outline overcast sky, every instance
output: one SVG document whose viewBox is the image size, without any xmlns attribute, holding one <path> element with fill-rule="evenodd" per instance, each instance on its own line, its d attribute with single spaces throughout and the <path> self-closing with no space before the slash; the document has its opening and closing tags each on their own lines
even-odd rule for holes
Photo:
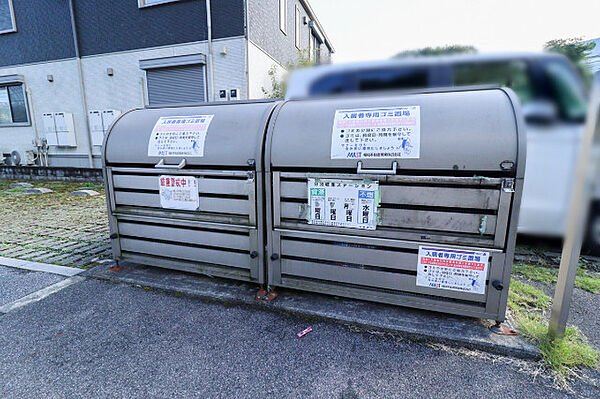
<svg viewBox="0 0 600 399">
<path fill-rule="evenodd" d="M 540 51 L 546 41 L 558 38 L 580 37 L 591 39 L 600 37 L 600 1 L 596 0 L 422 0 L 309 0 L 316 14 L 335 48 L 334 62 L 344 62 L 387 58 L 400 51 L 428 46 L 439 46 L 449 44 L 473 45 L 482 52 L 515 51 Z"/>
</svg>

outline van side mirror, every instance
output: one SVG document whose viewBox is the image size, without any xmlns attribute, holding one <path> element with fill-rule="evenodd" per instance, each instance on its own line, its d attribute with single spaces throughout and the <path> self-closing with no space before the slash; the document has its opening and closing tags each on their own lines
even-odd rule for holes
<svg viewBox="0 0 600 399">
<path fill-rule="evenodd" d="M 526 104 L 522 107 L 523 113 L 525 119 L 528 123 L 537 124 L 550 124 L 554 122 L 558 119 L 558 112 L 557 108 L 555 104 L 549 101 L 543 100 L 537 100 Z"/>
</svg>

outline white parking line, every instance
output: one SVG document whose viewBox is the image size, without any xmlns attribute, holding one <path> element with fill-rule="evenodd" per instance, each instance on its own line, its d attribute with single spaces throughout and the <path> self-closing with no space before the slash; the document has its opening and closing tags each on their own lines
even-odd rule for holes
<svg viewBox="0 0 600 399">
<path fill-rule="evenodd" d="M 75 268 L 43 263 L 17 259 L 13 258 L 4 257 L 0 257 L 0 265 L 15 268 L 39 272 L 43 272 L 55 274 L 70 277 L 78 274 L 84 271 L 83 269 L 79 269 Z"/>
<path fill-rule="evenodd" d="M 27 305 L 41 300 L 69 286 L 85 280 L 85 278 L 80 276 L 75 276 L 73 277 L 67 278 L 59 282 L 37 291 L 25 296 L 10 303 L 0 306 L 0 313 L 7 313 Z"/>
</svg>

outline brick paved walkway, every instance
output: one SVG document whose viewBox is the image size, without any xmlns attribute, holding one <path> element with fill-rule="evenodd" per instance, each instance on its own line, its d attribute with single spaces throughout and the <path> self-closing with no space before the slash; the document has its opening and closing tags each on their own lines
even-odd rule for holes
<svg viewBox="0 0 600 399">
<path fill-rule="evenodd" d="M 44 187 L 52 189 L 53 193 L 37 195 L 25 195 L 22 189 L 10 189 L 11 180 L 0 180 L 0 256 L 8 257 L 82 268 L 88 268 L 96 265 L 99 260 L 110 258 L 109 238 L 105 199 L 102 186 L 77 182 L 61 182 L 41 181 L 31 182 L 37 187 Z M 72 197 L 69 192 L 83 187 L 98 191 L 103 195 L 92 197 Z"/>
</svg>

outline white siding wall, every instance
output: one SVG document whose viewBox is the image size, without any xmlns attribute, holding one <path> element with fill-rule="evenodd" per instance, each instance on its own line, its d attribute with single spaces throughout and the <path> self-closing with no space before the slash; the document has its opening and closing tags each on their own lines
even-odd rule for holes
<svg viewBox="0 0 600 399">
<path fill-rule="evenodd" d="M 4 68 L 0 68 L 0 75 L 22 74 L 25 81 L 25 88 L 31 92 L 34 105 L 33 110 L 37 123 L 38 134 L 44 138 L 41 116 L 45 112 L 63 111 L 73 113 L 78 147 L 74 148 L 50 147 L 50 166 L 65 166 L 88 167 L 88 143 L 86 123 L 86 113 L 83 109 L 79 88 L 77 65 L 76 59 Z M 125 112 L 131 109 L 144 106 L 143 97 L 145 90 L 145 72 L 139 68 L 139 60 L 202 53 L 208 57 L 208 46 L 206 42 L 93 56 L 82 58 L 83 72 L 88 110 L 101 109 L 114 109 Z M 240 92 L 240 99 L 248 98 L 247 90 L 246 69 L 245 39 L 241 37 L 213 41 L 215 90 L 237 88 Z M 28 127 L 0 127 L 0 152 L 34 150 L 31 142 L 36 136 L 32 125 Z M 93 147 L 95 167 L 100 166 L 100 147 Z M 115 73 L 112 77 L 107 75 L 106 69 L 111 67 Z M 46 77 L 50 74 L 54 76 L 54 82 L 48 82 Z M 228 48 L 225 55 L 220 54 L 224 47 Z"/>
<path fill-rule="evenodd" d="M 89 166 L 87 155 L 87 138 L 82 136 L 78 133 L 84 131 L 85 123 L 80 117 L 83 112 L 77 76 L 77 60 L 67 60 L 46 63 L 4 68 L 0 68 L 0 75 L 18 74 L 23 76 L 25 88 L 29 93 L 34 108 L 29 110 L 30 118 L 35 117 L 38 133 L 41 138 L 45 137 L 43 131 L 42 114 L 46 112 L 52 112 L 61 111 L 74 113 L 75 130 L 78 134 L 77 141 L 79 148 L 61 148 L 51 147 L 51 154 L 64 154 L 69 157 L 73 157 L 73 166 Z M 26 127 L 0 127 L 0 151 L 7 152 L 14 149 L 21 151 L 32 150 L 36 149 L 31 142 L 36 136 L 33 125 Z M 50 83 L 47 79 L 47 75 L 53 75 L 54 81 Z"/>
<path fill-rule="evenodd" d="M 286 72 L 285 68 L 260 48 L 250 41 L 248 43 L 248 66 L 249 74 L 248 78 L 249 92 L 249 98 L 252 99 L 264 98 L 263 88 L 268 91 L 270 91 L 272 87 L 272 82 L 268 72 L 272 67 L 275 67 L 279 78 L 282 78 Z"/>
</svg>

